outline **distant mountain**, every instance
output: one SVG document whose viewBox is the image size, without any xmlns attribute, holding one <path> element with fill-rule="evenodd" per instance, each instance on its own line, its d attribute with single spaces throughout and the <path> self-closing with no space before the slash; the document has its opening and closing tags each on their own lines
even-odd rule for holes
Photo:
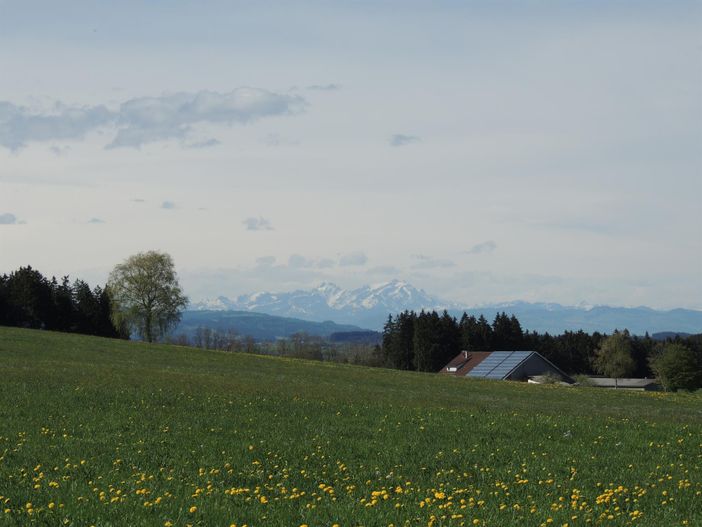
<svg viewBox="0 0 702 527">
<path fill-rule="evenodd" d="M 244 336 L 250 336 L 257 340 L 271 340 L 288 337 L 295 333 L 302 332 L 315 336 L 328 337 L 333 334 L 350 334 L 363 333 L 362 329 L 356 326 L 337 324 L 330 321 L 318 322 L 275 316 L 247 311 L 201 310 L 199 311 L 185 311 L 179 324 L 172 334 L 176 335 L 184 333 L 192 337 L 198 327 L 206 327 L 220 331 L 234 330 L 238 334 Z"/>
<path fill-rule="evenodd" d="M 665 341 L 668 339 L 675 339 L 676 337 L 685 338 L 692 336 L 690 333 L 682 332 L 674 332 L 666 331 L 664 332 L 660 332 L 650 335 L 652 339 L 659 341 Z"/>
<path fill-rule="evenodd" d="M 333 320 L 339 323 L 352 324 L 367 328 L 376 329 L 381 328 L 388 316 L 405 310 L 458 309 L 458 305 L 439 300 L 403 281 L 395 280 L 385 283 L 348 290 L 342 289 L 331 283 L 324 283 L 312 290 L 298 290 L 286 293 L 277 293 L 261 292 L 240 296 L 232 300 L 222 296 L 193 304 L 190 310 L 228 310 L 251 311 L 286 317 L 295 317 L 311 321 Z"/>
<path fill-rule="evenodd" d="M 465 312 L 477 316 L 482 314 L 491 322 L 499 311 L 514 314 L 520 321 L 523 328 L 540 332 L 559 333 L 568 330 L 600 331 L 610 333 L 615 329 L 627 329 L 634 334 L 667 332 L 696 334 L 702 332 L 702 311 L 679 309 L 660 311 L 645 307 L 633 308 L 583 305 L 575 306 L 565 306 L 554 303 L 529 303 L 520 301 L 474 307 L 463 306 L 439 299 L 403 281 L 395 280 L 386 283 L 349 290 L 342 289 L 332 283 L 324 283 L 312 290 L 301 290 L 285 293 L 262 292 L 240 296 L 232 300 L 222 296 L 215 299 L 196 303 L 191 306 L 192 310 L 224 311 L 229 310 L 256 312 L 311 321 L 333 320 L 338 323 L 355 325 L 367 329 L 380 330 L 390 314 L 396 314 L 405 310 L 447 310 L 458 318 Z"/>
<path fill-rule="evenodd" d="M 702 311 L 679 309 L 666 311 L 656 310 L 646 307 L 636 307 L 632 308 L 603 306 L 564 306 L 559 304 L 513 302 L 509 303 L 469 308 L 464 311 L 476 316 L 483 314 L 490 322 L 499 311 L 513 314 L 518 318 L 523 328 L 540 332 L 561 333 L 566 330 L 576 331 L 580 329 L 590 333 L 597 331 L 604 333 L 610 333 L 617 329 L 628 329 L 632 334 L 641 335 L 665 332 L 694 334 L 702 332 Z M 460 316 L 464 310 L 450 311 L 455 316 Z"/>
<path fill-rule="evenodd" d="M 374 345 L 381 344 L 382 340 L 382 333 L 378 331 L 363 330 L 365 331 L 344 332 L 332 333 L 328 338 L 329 341 L 335 343 L 359 344 Z"/>
</svg>

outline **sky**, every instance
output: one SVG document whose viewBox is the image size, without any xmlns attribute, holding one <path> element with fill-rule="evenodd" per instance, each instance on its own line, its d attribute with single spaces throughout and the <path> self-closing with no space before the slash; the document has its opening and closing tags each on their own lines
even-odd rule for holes
<svg viewBox="0 0 702 527">
<path fill-rule="evenodd" d="M 702 2 L 415 2 L 66 1 L 0 0 L 0 274 L 28 264 L 47 275 L 78 277 L 103 284 L 112 268 L 132 254 L 153 249 L 172 254 L 185 292 L 192 300 L 260 291 L 288 291 L 329 281 L 348 288 L 400 278 L 437 296 L 469 306 L 515 300 L 702 309 Z"/>
</svg>

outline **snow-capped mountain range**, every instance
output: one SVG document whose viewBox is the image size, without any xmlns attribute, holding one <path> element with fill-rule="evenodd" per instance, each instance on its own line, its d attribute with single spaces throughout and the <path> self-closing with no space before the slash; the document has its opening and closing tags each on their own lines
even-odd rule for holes
<svg viewBox="0 0 702 527">
<path fill-rule="evenodd" d="M 679 309 L 660 311 L 645 307 L 621 307 L 595 306 L 584 303 L 574 306 L 565 306 L 555 303 L 532 303 L 519 301 L 468 307 L 442 300 L 400 279 L 384 283 L 347 290 L 330 283 L 322 283 L 318 288 L 281 293 L 259 292 L 230 299 L 224 296 L 192 304 L 189 309 L 193 311 L 248 311 L 319 322 L 330 321 L 376 330 L 381 329 L 389 314 L 395 314 L 407 310 L 448 310 L 453 316 L 460 317 L 463 312 L 476 316 L 483 315 L 491 322 L 496 314 L 501 311 L 516 315 L 525 329 L 555 333 L 571 330 L 610 332 L 616 329 L 629 329 L 632 333 L 639 334 L 667 331 L 694 333 L 702 333 L 702 311 Z"/>
<path fill-rule="evenodd" d="M 261 292 L 239 296 L 233 299 L 222 296 L 213 299 L 195 303 L 190 306 L 190 310 L 229 310 L 252 311 L 274 315 L 318 321 L 328 320 L 368 327 L 378 327 L 378 320 L 384 321 L 390 313 L 396 313 L 406 310 L 428 310 L 459 309 L 459 306 L 438 299 L 404 281 L 394 280 L 389 282 L 349 290 L 343 289 L 332 283 L 326 282 L 311 290 L 298 290 L 286 293 Z"/>
</svg>

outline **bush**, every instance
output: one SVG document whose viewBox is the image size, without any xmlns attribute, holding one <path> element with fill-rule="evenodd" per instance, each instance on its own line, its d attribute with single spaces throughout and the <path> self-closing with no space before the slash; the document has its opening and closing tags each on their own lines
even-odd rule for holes
<svg viewBox="0 0 702 527">
<path fill-rule="evenodd" d="M 702 366 L 696 354 L 686 347 L 680 344 L 674 343 L 670 343 L 665 345 L 662 351 L 650 360 L 650 367 L 657 377 L 659 381 L 666 391 L 677 391 L 678 389 L 693 390 L 702 387 Z"/>
<path fill-rule="evenodd" d="M 590 387 L 594 387 L 595 385 L 590 378 L 586 375 L 582 374 L 579 374 L 575 376 L 575 380 L 577 384 L 577 385 L 581 386 Z"/>
</svg>

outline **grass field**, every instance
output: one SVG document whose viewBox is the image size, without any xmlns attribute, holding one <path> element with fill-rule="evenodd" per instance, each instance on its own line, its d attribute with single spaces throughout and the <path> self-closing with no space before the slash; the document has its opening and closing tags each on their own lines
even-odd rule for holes
<svg viewBox="0 0 702 527">
<path fill-rule="evenodd" d="M 635 525 L 647 526 L 702 525 L 702 396 L 698 394 L 647 394 L 473 380 L 154 345 L 0 327 L 0 525 L 261 526 L 365 526 L 442 525 L 524 526 Z"/>
</svg>

